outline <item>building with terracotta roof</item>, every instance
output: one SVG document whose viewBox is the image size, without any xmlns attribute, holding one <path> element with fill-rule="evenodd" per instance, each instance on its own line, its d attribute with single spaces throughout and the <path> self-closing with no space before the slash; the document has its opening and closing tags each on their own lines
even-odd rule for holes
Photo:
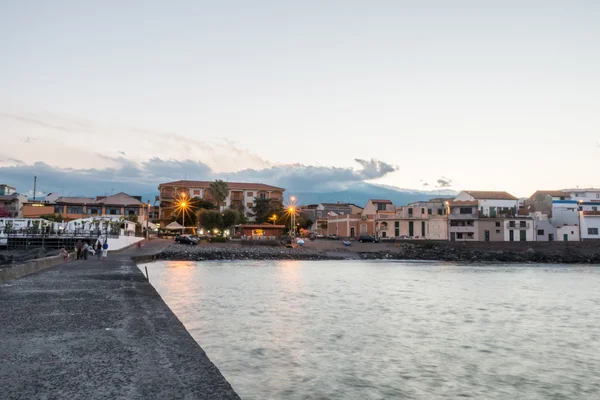
<svg viewBox="0 0 600 400">
<path fill-rule="evenodd" d="M 159 206 L 160 221 L 165 222 L 170 221 L 176 212 L 176 203 L 179 199 L 184 198 L 191 199 L 195 198 L 214 203 L 214 199 L 208 189 L 213 182 L 208 181 L 180 180 L 160 184 L 158 188 L 159 192 L 160 208 Z M 229 191 L 222 208 L 234 208 L 249 214 L 255 202 L 255 198 L 262 199 L 271 199 L 271 202 L 279 205 L 283 205 L 283 196 L 286 189 L 261 183 L 231 182 L 227 182 Z"/>
<path fill-rule="evenodd" d="M 140 196 L 131 196 L 123 192 L 108 196 L 86 197 L 69 197 L 63 196 L 55 197 L 55 200 L 46 200 L 38 202 L 28 202 L 23 205 L 23 217 L 28 218 L 38 218 L 48 215 L 60 215 L 68 221 L 76 219 L 93 217 L 98 216 L 124 216 L 122 217 L 136 216 L 139 223 L 145 223 L 148 213 L 148 206 L 142 202 Z"/>
<path fill-rule="evenodd" d="M 449 239 L 453 241 L 534 241 L 534 225 L 532 216 L 518 216 L 519 202 L 518 198 L 505 191 L 461 191 L 454 199 L 447 202 L 448 210 L 448 227 Z"/>
<path fill-rule="evenodd" d="M 392 238 L 427 239 L 436 240 L 447 240 L 447 236 L 448 229 L 446 210 L 444 199 L 431 199 L 433 200 L 414 202 L 404 206 L 396 207 L 393 213 L 385 211 L 378 211 L 375 218 L 376 222 L 376 236 L 381 239 Z"/>
</svg>

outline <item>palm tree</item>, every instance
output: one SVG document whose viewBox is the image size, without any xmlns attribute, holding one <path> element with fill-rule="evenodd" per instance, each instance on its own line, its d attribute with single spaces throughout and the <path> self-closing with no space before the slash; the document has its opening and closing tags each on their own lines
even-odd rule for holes
<svg viewBox="0 0 600 400">
<path fill-rule="evenodd" d="M 227 197 L 229 193 L 229 188 L 227 182 L 220 180 L 215 180 L 215 182 L 211 183 L 208 189 L 212 196 L 215 201 L 216 201 L 218 210 L 221 211 L 221 205 Z"/>
</svg>

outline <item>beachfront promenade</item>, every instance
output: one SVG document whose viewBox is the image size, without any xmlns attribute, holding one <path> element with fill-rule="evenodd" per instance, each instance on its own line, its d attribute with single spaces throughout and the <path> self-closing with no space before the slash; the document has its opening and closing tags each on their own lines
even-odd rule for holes
<svg viewBox="0 0 600 400">
<path fill-rule="evenodd" d="M 140 250 L 136 248 L 117 253 L 110 253 L 107 262 L 97 261 L 95 257 L 62 265 L 0 285 L 0 385 L 3 399 L 240 399 L 229 384 L 144 277 L 131 259 L 134 255 L 151 255 L 165 248 L 171 241 L 153 240 Z"/>
</svg>

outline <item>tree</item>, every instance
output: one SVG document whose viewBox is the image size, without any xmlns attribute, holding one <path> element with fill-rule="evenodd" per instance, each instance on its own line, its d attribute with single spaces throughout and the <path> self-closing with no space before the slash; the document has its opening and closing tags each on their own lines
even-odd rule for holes
<svg viewBox="0 0 600 400">
<path fill-rule="evenodd" d="M 229 209 L 227 209 L 223 211 L 222 216 L 222 228 L 225 229 L 230 229 L 234 227 L 237 223 L 239 219 L 239 212 L 235 210 Z"/>
<path fill-rule="evenodd" d="M 222 229 L 228 229 L 232 230 L 237 224 L 242 224 L 247 222 L 247 218 L 244 213 L 237 210 L 231 209 L 226 209 L 222 214 Z"/>
<path fill-rule="evenodd" d="M 216 229 L 221 229 L 222 225 L 222 218 L 221 213 L 215 210 L 202 210 L 198 215 L 200 225 L 205 229 L 209 231 Z"/>
<path fill-rule="evenodd" d="M 228 185 L 225 181 L 221 180 L 215 180 L 215 182 L 211 183 L 208 190 L 213 198 L 217 204 L 217 209 L 220 211 L 221 204 L 225 201 L 229 193 L 229 189 Z"/>
<path fill-rule="evenodd" d="M 131 222 L 138 223 L 138 216 L 134 215 L 128 215 L 126 218 L 126 220 Z"/>
<path fill-rule="evenodd" d="M 252 214 L 255 218 L 256 223 L 261 224 L 269 221 L 273 214 L 278 214 L 283 210 L 279 202 L 273 204 L 270 199 L 265 199 L 255 198 L 254 204 L 251 208 L 252 210 Z"/>
</svg>

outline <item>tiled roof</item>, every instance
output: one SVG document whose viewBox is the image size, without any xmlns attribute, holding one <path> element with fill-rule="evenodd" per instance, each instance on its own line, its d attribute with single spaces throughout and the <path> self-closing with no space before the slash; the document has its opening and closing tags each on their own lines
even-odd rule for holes
<svg viewBox="0 0 600 400">
<path fill-rule="evenodd" d="M 78 197 L 60 197 L 56 200 L 56 203 L 79 204 L 92 203 L 96 202 L 94 198 Z"/>
<path fill-rule="evenodd" d="M 259 183 L 233 182 L 226 182 L 230 190 L 280 190 L 282 191 L 286 189 L 270 185 Z M 178 186 L 194 188 L 208 188 L 212 182 L 210 181 L 200 181 L 182 180 L 171 182 L 159 184 L 159 187 L 172 186 Z"/>
<path fill-rule="evenodd" d="M 484 199 L 505 200 L 518 200 L 518 198 L 505 191 L 464 191 L 476 199 Z"/>
<path fill-rule="evenodd" d="M 570 197 L 570 195 L 560 190 L 538 190 L 530 197 L 533 197 L 538 194 L 547 195 L 553 197 Z"/>
<path fill-rule="evenodd" d="M 121 192 L 114 195 L 109 196 L 105 197 L 98 197 L 94 203 L 100 204 L 115 205 L 121 205 L 125 206 L 130 205 L 144 205 L 144 203 L 133 197 L 123 192 Z"/>
<path fill-rule="evenodd" d="M 388 204 L 392 204 L 392 201 L 384 199 L 371 199 L 370 201 L 373 203 L 379 203 Z"/>
</svg>

